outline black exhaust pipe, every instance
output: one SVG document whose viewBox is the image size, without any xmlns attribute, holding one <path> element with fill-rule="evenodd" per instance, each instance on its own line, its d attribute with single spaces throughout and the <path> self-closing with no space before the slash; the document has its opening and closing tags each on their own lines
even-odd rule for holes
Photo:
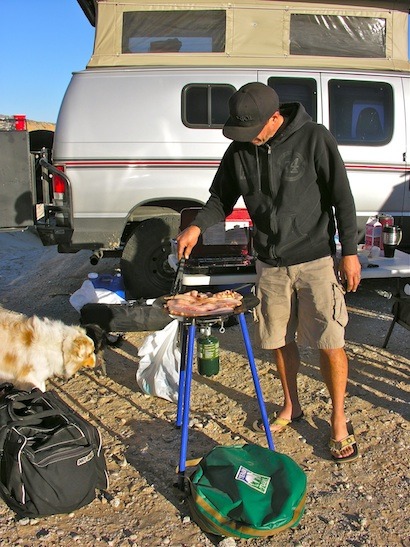
<svg viewBox="0 0 410 547">
<path fill-rule="evenodd" d="M 100 249 L 100 250 L 93 252 L 93 253 L 90 257 L 90 262 L 92 265 L 96 265 L 103 256 L 103 250 Z"/>
</svg>

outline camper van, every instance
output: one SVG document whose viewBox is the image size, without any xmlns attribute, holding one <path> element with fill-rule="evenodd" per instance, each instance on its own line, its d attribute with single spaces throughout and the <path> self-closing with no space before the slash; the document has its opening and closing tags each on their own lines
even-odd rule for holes
<svg viewBox="0 0 410 547">
<path fill-rule="evenodd" d="M 73 74 L 58 115 L 51 160 L 42 159 L 45 203 L 36 203 L 34 223 L 44 245 L 57 245 L 60 253 L 91 249 L 94 263 L 103 256 L 119 255 L 126 288 L 132 296 L 154 297 L 168 291 L 174 274 L 168 263 L 170 241 L 179 231 L 181 209 L 203 205 L 209 196 L 209 188 L 221 158 L 230 141 L 222 136 L 222 127 L 228 116 L 228 98 L 246 82 L 260 81 L 276 89 L 281 102 L 300 101 L 314 120 L 326 126 L 336 139 L 348 173 L 356 204 L 358 231 L 362 237 L 367 218 L 382 213 L 392 215 L 403 231 L 402 247 L 410 247 L 410 67 L 408 59 L 408 1 L 314 2 L 303 1 L 235 0 L 226 4 L 212 0 L 189 3 L 165 0 L 151 0 L 149 4 L 135 0 L 77 0 L 95 30 L 94 51 L 85 70 Z"/>
</svg>

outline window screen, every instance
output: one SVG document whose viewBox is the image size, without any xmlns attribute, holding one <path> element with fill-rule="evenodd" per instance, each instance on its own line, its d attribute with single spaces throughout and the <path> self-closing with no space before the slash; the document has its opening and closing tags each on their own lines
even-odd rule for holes
<svg viewBox="0 0 410 547">
<path fill-rule="evenodd" d="M 290 24 L 290 55 L 305 55 L 347 57 L 378 58 L 386 58 L 386 22 L 385 18 L 329 15 L 297 14 L 292 14 Z"/>
<path fill-rule="evenodd" d="M 393 90 L 389 84 L 382 82 L 373 82 L 330 80 L 329 86 L 330 130 L 339 144 L 366 146 L 378 146 L 386 144 L 391 140 L 393 132 Z"/>
<path fill-rule="evenodd" d="M 123 18 L 122 53 L 163 53 L 178 52 L 182 53 L 203 52 L 224 52 L 225 46 L 225 36 L 226 16 L 224 10 L 199 10 L 181 11 L 150 11 L 124 12 Z"/>
</svg>

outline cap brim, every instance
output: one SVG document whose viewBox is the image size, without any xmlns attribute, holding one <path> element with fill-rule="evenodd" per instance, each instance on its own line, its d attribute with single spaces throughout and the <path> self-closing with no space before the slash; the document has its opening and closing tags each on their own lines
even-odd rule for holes
<svg viewBox="0 0 410 547">
<path fill-rule="evenodd" d="M 223 135 L 228 138 L 235 141 L 242 142 L 250 142 L 256 138 L 266 124 L 265 122 L 256 126 L 249 127 L 237 126 L 237 119 L 234 123 L 230 117 L 223 127 Z"/>
</svg>

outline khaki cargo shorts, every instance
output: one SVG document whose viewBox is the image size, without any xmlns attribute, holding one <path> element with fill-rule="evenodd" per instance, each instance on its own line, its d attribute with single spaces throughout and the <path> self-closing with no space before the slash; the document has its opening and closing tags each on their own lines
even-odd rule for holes
<svg viewBox="0 0 410 547">
<path fill-rule="evenodd" d="M 309 262 L 287 267 L 272 266 L 257 260 L 256 265 L 257 278 L 256 285 L 256 294 L 260 301 L 256 309 L 257 331 L 256 335 L 262 348 L 267 349 L 276 349 L 295 341 L 299 344 L 321 349 L 336 349 L 344 346 L 345 328 L 348 318 L 343 289 L 336 276 L 332 257 L 325 257 Z"/>
</svg>

